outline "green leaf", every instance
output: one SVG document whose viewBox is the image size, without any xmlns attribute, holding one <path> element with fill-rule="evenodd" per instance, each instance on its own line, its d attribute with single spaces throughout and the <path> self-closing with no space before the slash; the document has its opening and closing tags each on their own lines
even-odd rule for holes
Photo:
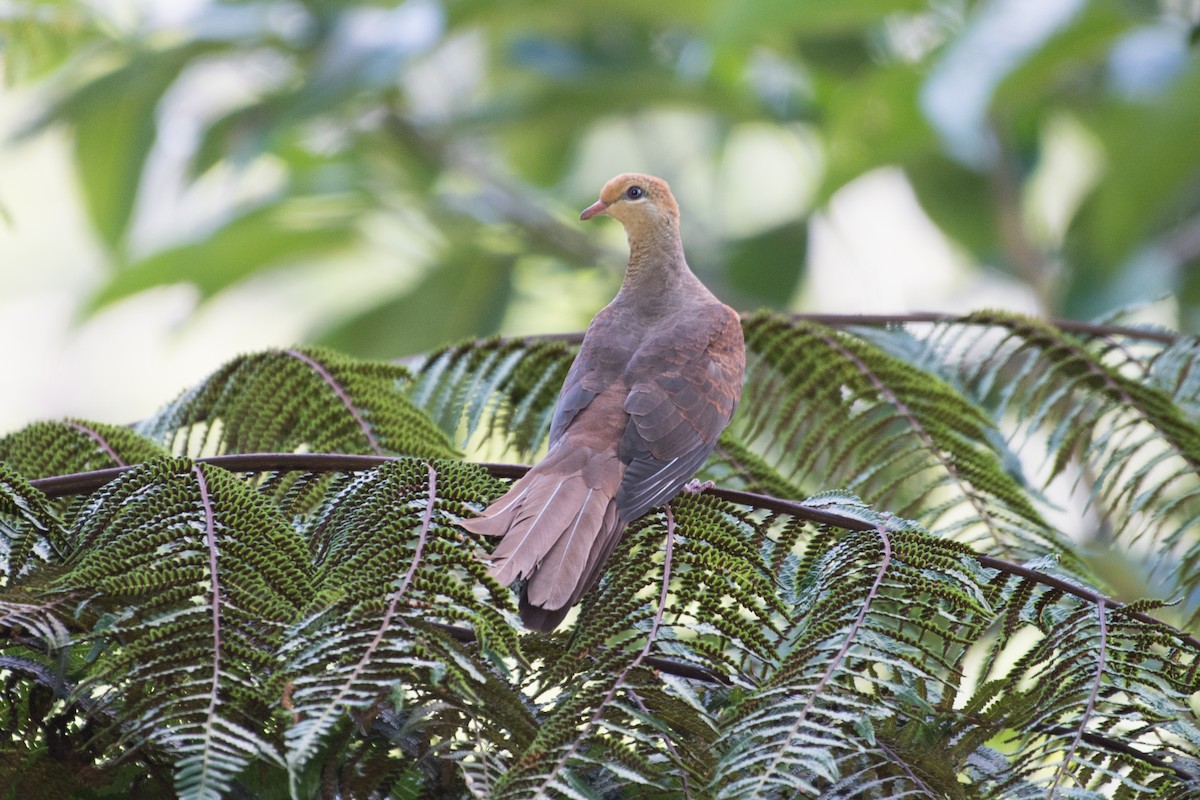
<svg viewBox="0 0 1200 800">
<path fill-rule="evenodd" d="M 206 238 L 159 252 L 120 270 L 89 298 L 88 310 L 92 311 L 152 287 L 185 283 L 197 287 L 203 300 L 261 271 L 336 253 L 352 245 L 358 236 L 355 217 L 361 208 L 351 196 L 282 199 L 254 209 L 226 223 Z"/>
<path fill-rule="evenodd" d="M 75 89 L 55 105 L 37 127 L 56 120 L 67 122 L 74 132 L 75 157 L 87 210 L 96 231 L 110 250 L 120 253 L 123 249 L 133 209 L 138 198 L 144 164 L 158 133 L 157 112 L 160 101 L 184 68 L 210 46 L 193 43 L 162 51 L 136 51 L 124 58 L 122 65 Z"/>
<path fill-rule="evenodd" d="M 908 65 L 900 64 L 872 71 L 854 82 L 838 81 L 827 87 L 824 106 L 827 119 L 823 132 L 828 144 L 828 165 L 818 198 L 822 203 L 842 186 L 863 173 L 882 165 L 907 163 L 924 157 L 940 149 L 936 138 L 916 100 L 923 76 Z"/>
<path fill-rule="evenodd" d="M 99 32 L 89 8 L 81 3 L 36 3 L 8 4 L 0 13 L 0 72 L 8 82 L 16 83 L 40 78 L 58 68 L 73 54 L 77 52 Z"/>
<path fill-rule="evenodd" d="M 932 153 L 907 164 L 906 173 L 919 202 L 934 223 L 946 234 L 981 259 L 988 258 L 997 248 L 994 202 L 988 177 L 942 155 Z"/>
<path fill-rule="evenodd" d="M 781 307 L 788 304 L 805 272 L 807 259 L 808 221 L 803 219 L 788 222 L 758 234 L 737 240 L 730 245 L 724 259 L 727 281 L 731 287 L 749 298 L 753 304 Z"/>
<path fill-rule="evenodd" d="M 1099 119 L 1097 131 L 1106 151 L 1108 170 L 1097 187 L 1092 219 L 1086 232 L 1092 240 L 1091 251 L 1109 264 L 1117 263 L 1130 254 L 1139 242 L 1183 221 L 1186 213 L 1196 213 L 1195 185 L 1200 178 L 1200 136 L 1195 135 L 1200 128 L 1200 61 L 1194 61 L 1173 86 L 1147 108 L 1140 105 L 1123 107 Z M 1148 110 L 1153 112 L 1153 125 L 1146 122 Z"/>
<path fill-rule="evenodd" d="M 825 35 L 859 29 L 882 22 L 888 15 L 904 11 L 919 11 L 924 9 L 926 4 L 920 0 L 783 0 L 748 0 L 747 2 L 725 3 L 716 14 L 713 29 L 718 38 L 758 40 L 766 33 L 806 38 L 815 35 Z"/>
<path fill-rule="evenodd" d="M 484 335 L 495 331 L 502 320 L 512 288 L 511 282 L 514 260 L 511 255 L 490 253 L 471 247 L 455 248 L 434 267 L 418 285 L 343 323 L 320 337 L 322 343 L 360 356 L 384 358 L 394 358 L 427 350 L 447 341 Z"/>
<path fill-rule="evenodd" d="M 122 466 L 147 460 L 167 454 L 157 444 L 142 437 L 128 427 L 75 419 L 66 419 L 61 421 L 38 422 L 0 438 L 0 460 L 30 478 L 34 478 Z"/>
<path fill-rule="evenodd" d="M 411 375 L 405 367 L 390 363 L 354 360 L 324 348 L 309 347 L 274 350 L 233 360 L 138 426 L 139 432 L 176 452 L 200 455 L 214 449 L 220 452 L 353 452 L 380 455 L 394 453 L 423 457 L 451 457 L 457 454 L 444 436 L 427 416 L 416 408 L 403 390 Z"/>
<path fill-rule="evenodd" d="M 133 747 L 156 743 L 173 754 L 175 785 L 182 798 L 201 800 L 227 794 L 235 777 L 252 761 L 281 765 L 280 747 L 266 721 L 276 703 L 268 679 L 283 665 L 278 651 L 286 625 L 295 622 L 312 594 L 311 563 L 303 542 L 275 507 L 239 477 L 218 468 L 181 459 L 159 459 L 125 473 L 95 497 L 70 534 L 77 551 L 69 572 L 58 581 L 59 590 L 87 592 L 116 612 L 116 623 L 102 635 L 116 645 L 101 652 L 86 689 L 138 722 L 124 733 Z"/>
<path fill-rule="evenodd" d="M 33 488 L 12 466 L 0 461 L 0 572 L 11 587 L 31 562 L 39 558 L 60 557 L 65 547 L 65 535 L 62 525 L 43 493 Z"/>
</svg>

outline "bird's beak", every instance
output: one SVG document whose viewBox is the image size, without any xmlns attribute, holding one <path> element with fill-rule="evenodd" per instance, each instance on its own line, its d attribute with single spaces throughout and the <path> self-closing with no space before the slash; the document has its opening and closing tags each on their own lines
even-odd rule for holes
<svg viewBox="0 0 1200 800">
<path fill-rule="evenodd" d="M 588 220 L 595 216 L 605 213 L 608 205 L 603 200 L 598 200 L 580 213 L 580 220 Z"/>
</svg>

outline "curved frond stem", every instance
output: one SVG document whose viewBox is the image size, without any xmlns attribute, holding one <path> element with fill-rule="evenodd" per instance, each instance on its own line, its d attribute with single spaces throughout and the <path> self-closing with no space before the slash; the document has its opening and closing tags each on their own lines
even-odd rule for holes
<svg viewBox="0 0 1200 800">
<path fill-rule="evenodd" d="M 887 531 L 879 526 L 872 526 L 881 540 L 883 553 L 877 574 L 860 607 L 857 616 L 847 630 L 842 645 L 830 661 L 824 673 L 809 695 L 804 706 L 781 736 L 783 741 L 792 741 L 798 734 L 818 698 L 822 697 L 825 688 L 840 669 L 863 627 L 867 616 L 883 582 L 892 561 L 892 543 Z M 775 749 L 775 754 L 768 766 L 760 772 L 757 788 L 753 796 L 766 796 L 764 791 L 769 776 L 775 774 L 787 749 L 781 747 Z"/>
<path fill-rule="evenodd" d="M 98 431 L 78 421 L 70 419 L 67 419 L 63 422 L 70 427 L 84 434 L 93 440 L 104 452 L 109 457 L 120 467 L 128 466 L 128 462 L 123 459 L 104 436 Z"/>
<path fill-rule="evenodd" d="M 856 354 L 832 337 L 822 337 L 827 346 L 838 353 L 857 368 L 861 374 L 869 380 L 882 397 L 895 408 L 949 476 L 961 489 L 963 495 L 974 510 L 978 519 L 988 528 L 998 545 L 1007 538 L 994 521 L 985 504 L 975 491 L 975 487 L 960 474 L 954 462 L 937 442 L 910 407 Z M 1012 543 L 1001 546 L 1009 548 Z"/>
<path fill-rule="evenodd" d="M 546 779 L 535 796 L 539 797 L 543 796 L 551 781 L 564 767 L 585 739 L 589 731 L 596 725 L 615 698 L 628 676 L 641 665 L 648 655 L 656 640 L 666 606 L 670 584 L 675 526 L 674 517 L 669 503 L 666 507 L 666 532 L 662 584 L 658 606 L 646 641 L 641 651 L 622 670 L 613 681 L 602 701 L 596 705 L 596 709 L 587 723 L 580 728 L 570 745 L 563 752 L 552 769 L 546 771 Z"/>
<path fill-rule="evenodd" d="M 428 499 L 412 561 L 405 576 L 396 590 L 388 600 L 388 606 L 372 640 L 365 649 L 349 678 L 345 680 L 339 693 L 329 704 L 331 709 L 339 708 L 340 701 L 356 682 L 366 666 L 374 656 L 390 627 L 400 602 L 411 583 L 424 552 L 435 506 L 434 500 L 436 491 L 436 472 L 432 465 L 426 464 L 429 474 Z"/>
<path fill-rule="evenodd" d="M 1110 373 L 1100 367 L 1094 358 L 1082 348 L 1069 339 L 1065 339 L 1055 343 L 1057 347 L 1067 351 L 1071 357 L 1073 364 L 1081 364 L 1087 370 L 1087 374 L 1098 378 L 1102 383 L 1105 389 L 1118 398 L 1123 407 L 1139 409 L 1143 406 L 1132 396 L 1128 390 L 1117 382 Z M 1178 448 L 1178 455 L 1184 459 L 1193 470 L 1200 471 L 1200 465 L 1185 448 Z M 1004 325 L 1005 320 L 997 317 L 992 323 Z M 1014 327 L 1016 323 L 1010 323 L 1010 327 Z M 1172 337 L 1171 342 L 1176 341 Z"/>
<path fill-rule="evenodd" d="M 936 797 L 937 793 L 918 775 L 904 757 L 884 742 L 878 742 L 881 751 L 890 759 L 891 763 L 898 767 L 913 784 L 928 797 Z"/>
<path fill-rule="evenodd" d="M 369 445 L 376 454 L 382 455 L 384 451 L 374 433 L 345 389 L 324 366 L 306 354 L 291 348 L 284 348 L 282 352 L 301 361 L 316 373 L 332 390 L 349 413 L 365 436 Z"/>
<path fill-rule="evenodd" d="M 204 738 L 205 744 L 203 752 L 211 752 L 213 739 L 218 735 L 213 726 L 217 716 L 222 659 L 221 614 L 222 599 L 216 540 L 216 528 L 212 501 L 202 466 L 194 463 L 192 470 L 197 479 L 200 498 L 204 513 L 205 539 L 208 549 L 211 590 L 212 638 L 213 657 L 212 662 L 212 679 L 210 687 L 207 712 L 205 716 Z M 207 777 L 210 761 L 209 757 L 204 757 L 198 782 L 202 786 L 208 786 L 210 782 Z"/>
<path fill-rule="evenodd" d="M 351 692 L 374 659 L 386 635 L 391 631 L 392 623 L 401 601 L 411 584 L 423 555 L 432 522 L 437 488 L 437 474 L 432 464 L 427 464 L 428 476 L 428 496 L 412 560 L 407 572 L 397 588 L 387 600 L 387 606 L 371 640 L 365 647 L 361 656 L 346 678 L 341 681 L 336 693 L 323 706 L 323 712 L 317 723 L 309 727 L 314 737 L 325 729 L 320 720 L 342 714 L 344 700 Z M 315 743 L 303 740 L 293 746 L 293 751 L 304 753 Z"/>
<path fill-rule="evenodd" d="M 659 736 L 667 750 L 677 763 L 682 763 L 682 757 L 671 738 L 666 732 L 661 732 Z M 630 689 L 630 695 L 638 709 L 648 717 L 653 716 L 653 712 L 648 708 L 642 698 L 636 690 Z M 687 771 L 681 768 L 680 777 L 684 800 L 693 800 Z M 650 663 L 648 658 L 645 663 Z"/>
<path fill-rule="evenodd" d="M 1098 602 L 1095 607 L 1098 619 L 1099 636 L 1096 669 L 1094 678 L 1086 707 L 1077 725 L 1074 739 L 1070 747 L 1064 755 L 1051 785 L 1047 790 L 1047 800 L 1052 800 L 1057 795 L 1059 786 L 1079 746 L 1095 708 L 1107 660 L 1107 643 L 1108 635 L 1106 609 L 1104 602 Z"/>
</svg>

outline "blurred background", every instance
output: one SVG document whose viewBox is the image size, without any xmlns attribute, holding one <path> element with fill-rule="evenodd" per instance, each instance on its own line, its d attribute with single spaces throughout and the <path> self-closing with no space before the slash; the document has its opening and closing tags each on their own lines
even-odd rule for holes
<svg viewBox="0 0 1200 800">
<path fill-rule="evenodd" d="M 714 291 L 735 307 L 847 313 L 962 312 L 986 306 L 1089 320 L 1125 310 L 1135 318 L 1196 333 L 1200 324 L 1200 0 L 648 0 L 339 2 L 335 0 L 0 0 L 0 433 L 64 414 L 123 424 L 144 416 L 239 352 L 317 341 L 358 355 L 397 358 L 464 337 L 580 330 L 617 289 L 625 256 L 621 226 L 608 220 L 580 223 L 576 216 L 614 173 L 646 170 L 669 180 L 681 205 L 688 261 Z"/>
</svg>

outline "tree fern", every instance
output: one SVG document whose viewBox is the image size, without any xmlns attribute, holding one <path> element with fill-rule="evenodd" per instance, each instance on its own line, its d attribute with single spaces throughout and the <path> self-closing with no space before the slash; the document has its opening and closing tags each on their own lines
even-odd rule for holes
<svg viewBox="0 0 1200 800">
<path fill-rule="evenodd" d="M 277 699 L 269 690 L 269 677 L 281 667 L 278 652 L 286 624 L 294 620 L 312 590 L 310 564 L 302 541 L 278 514 L 237 477 L 217 468 L 176 459 L 155 461 L 135 468 L 96 495 L 69 534 L 74 554 L 56 588 L 77 598 L 80 615 L 103 610 L 91 633 L 99 654 L 82 689 L 105 705 L 119 705 L 120 743 L 138 745 L 145 739 L 172 752 L 177 790 L 183 798 L 215 798 L 224 794 L 233 778 L 254 760 L 279 761 L 279 753 L 267 734 Z"/>
<path fill-rule="evenodd" d="M 746 321 L 753 365 L 741 410 L 706 470 L 722 487 L 683 497 L 631 524 L 604 577 L 563 631 L 547 637 L 519 631 L 510 591 L 488 579 L 484 559 L 492 542 L 466 535 L 456 522 L 484 507 L 521 468 L 456 461 L 453 440 L 480 452 L 532 454 L 542 444 L 569 343 L 496 340 L 458 345 L 423 359 L 418 369 L 358 362 L 321 350 L 274 351 L 236 360 L 133 429 L 75 421 L 34 425 L 0 440 L 0 533 L 6 571 L 0 594 L 0 773 L 9 796 L 90 796 L 71 764 L 87 763 L 91 785 L 158 796 L 413 796 L 669 798 L 807 797 L 842 798 L 1192 797 L 1200 793 L 1200 739 L 1194 709 L 1200 640 L 1163 622 L 1175 612 L 1154 602 L 1120 604 L 1097 589 L 1081 555 L 1046 521 L 1059 512 L 1033 481 L 1063 474 L 1097 478 L 1092 502 L 1122 541 L 1135 541 L 1175 570 L 1174 586 L 1192 587 L 1195 393 L 1193 343 L 1130 331 L 1068 334 L 1024 318 L 978 316 L 903 328 L 847 327 L 763 315 Z"/>
<path fill-rule="evenodd" d="M 1006 456 L 994 421 L 950 386 L 860 337 L 826 327 L 760 315 L 746 322 L 748 349 L 755 354 L 748 379 L 745 420 L 740 437 L 787 480 L 814 487 L 813 476 L 818 474 L 825 487 L 841 488 L 988 551 L 1019 559 L 1066 546 L 1031 503 L 1021 484 L 1006 467 Z"/>
<path fill-rule="evenodd" d="M 423 358 L 418 380 L 412 391 L 414 401 L 430 415 L 448 435 L 459 438 L 465 443 L 476 439 L 480 432 L 499 439 L 527 458 L 540 447 L 548 434 L 553 406 L 574 354 L 566 343 L 553 341 L 520 342 L 495 339 L 478 345 L 466 344 L 446 348 Z"/>
<path fill-rule="evenodd" d="M 0 461 L 0 552 L 3 556 L 3 573 L 11 587 L 16 579 L 37 557 L 47 561 L 55 551 L 61 553 L 66 545 L 61 523 L 44 494 L 32 487 L 24 477 L 6 463 Z"/>
<path fill-rule="evenodd" d="M 728 713 L 719 747 L 723 753 L 714 776 L 722 797 L 767 797 L 797 792 L 815 795 L 838 781 L 844 763 L 877 749 L 876 722 L 905 717 L 920 719 L 941 702 L 967 643 L 975 639 L 990 615 L 963 548 L 934 540 L 897 521 L 877 519 L 874 529 L 841 536 L 827 530 L 812 539 L 798 568 L 797 601 L 791 626 L 780 649 L 781 658 L 769 677 Z M 896 597 L 907 598 L 902 607 L 893 602 Z"/>
<path fill-rule="evenodd" d="M 422 457 L 445 457 L 457 454 L 425 414 L 418 411 L 396 389 L 411 382 L 409 372 L 403 367 L 375 361 L 357 361 L 322 348 L 288 348 L 237 359 L 136 427 L 139 433 L 184 456 L 215 452 L 295 451 L 368 453 L 377 455 L 402 453 Z"/>
<path fill-rule="evenodd" d="M 1159 554 L 1182 553 L 1184 568 L 1160 572 L 1172 582 L 1166 593 L 1190 593 L 1197 588 L 1198 541 L 1191 531 L 1200 516 L 1200 429 L 1194 414 L 1198 397 L 1195 382 L 1188 377 L 1200 353 L 1200 342 L 1180 336 L 1168 345 L 1161 335 L 1138 337 L 1137 331 L 1125 330 L 1085 337 L 1066 333 L 1036 320 L 1004 313 L 977 313 L 955 324 L 942 326 L 927 337 L 927 348 L 934 352 L 938 370 L 987 409 L 994 419 L 1012 431 L 1008 438 L 1033 461 L 1044 465 L 1040 479 L 1047 484 L 1063 474 L 1086 487 L 1095 514 L 1112 529 L 1110 534 L 1141 550 Z"/>
<path fill-rule="evenodd" d="M 288 760 L 294 772 L 301 769 L 350 710 L 362 714 L 389 700 L 393 688 L 406 695 L 405 705 L 438 705 L 437 717 L 455 717 L 451 729 L 469 719 L 493 745 L 504 746 L 509 731 L 520 730 L 529 737 L 534 725 L 522 704 L 506 700 L 494 671 L 520 652 L 512 622 L 514 610 L 506 589 L 489 580 L 473 539 L 451 525 L 485 486 L 494 490 L 496 483 L 480 471 L 455 462 L 427 463 L 405 461 L 387 465 L 341 485 L 314 517 L 308 532 L 319 562 L 314 597 L 302 620 L 290 629 L 284 647 L 294 724 L 286 731 Z M 478 645 L 465 649 L 444 627 L 449 624 L 466 622 Z"/>
<path fill-rule="evenodd" d="M 24 475 L 33 478 L 136 464 L 167 454 L 165 450 L 126 427 L 74 419 L 65 419 L 61 421 L 34 423 L 18 432 L 0 439 L 0 461 Z"/>
</svg>

